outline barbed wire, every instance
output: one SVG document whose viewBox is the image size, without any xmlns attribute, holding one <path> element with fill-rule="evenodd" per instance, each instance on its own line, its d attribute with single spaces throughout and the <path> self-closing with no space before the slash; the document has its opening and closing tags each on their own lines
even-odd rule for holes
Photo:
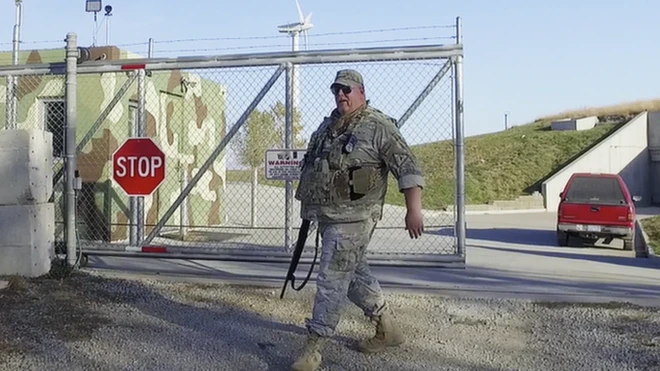
<svg viewBox="0 0 660 371">
<path fill-rule="evenodd" d="M 65 41 L 63 37 L 61 40 L 52 40 L 32 41 L 19 41 L 19 44 L 39 44 L 58 43 L 64 43 Z M 11 45 L 14 43 L 12 42 L 3 42 L 5 43 L 0 43 L 0 45 Z"/>
<path fill-rule="evenodd" d="M 311 38 L 342 35 L 350 35 L 372 33 L 379 33 L 395 31 L 403 31 L 429 29 L 454 28 L 456 26 L 448 25 L 431 25 L 429 26 L 415 26 L 377 29 L 347 31 L 309 34 L 306 37 Z M 198 38 L 167 40 L 158 41 L 154 40 L 154 44 L 176 43 L 187 42 L 196 42 L 244 40 L 284 39 L 288 39 L 291 36 L 283 35 L 273 35 L 269 36 L 253 36 L 231 37 Z M 146 43 L 138 43 L 141 45 L 148 44 Z"/>
<path fill-rule="evenodd" d="M 403 31 L 419 30 L 455 28 L 455 25 L 427 25 L 425 26 L 412 26 L 374 29 L 360 30 L 354 30 L 311 34 L 307 34 L 307 38 L 312 38 L 332 36 L 364 34 Z M 170 40 L 154 40 L 154 44 L 190 43 L 195 42 L 224 41 L 236 41 L 261 40 L 290 39 L 289 35 L 265 35 L 263 36 L 247 36 L 225 37 L 201 38 L 174 39 Z M 64 39 L 60 40 L 23 41 L 19 41 L 20 44 L 40 44 L 63 43 Z M 148 45 L 148 41 L 139 42 L 120 44 L 116 44 L 117 47 L 122 47 Z M 5 42 L 0 45 L 12 45 L 12 42 Z"/>
<path fill-rule="evenodd" d="M 258 48 L 286 48 L 290 47 L 290 44 L 270 44 L 268 45 L 238 46 L 234 47 L 208 48 L 182 49 L 176 49 L 154 50 L 154 53 L 175 53 L 198 52 L 205 52 L 229 50 L 260 49 Z M 370 44 L 391 42 L 422 41 L 445 39 L 452 39 L 456 37 L 446 36 L 448 37 L 430 37 L 408 38 L 373 40 L 360 41 L 338 42 L 317 43 L 307 44 L 308 47 L 321 46 L 347 45 L 354 44 Z"/>
<path fill-rule="evenodd" d="M 266 50 L 279 49 L 290 50 L 290 43 L 284 44 L 274 44 L 248 45 L 206 48 L 165 49 L 161 50 L 157 49 L 153 50 L 153 54 L 161 56 L 176 53 L 199 53 L 218 52 L 236 50 L 250 50 L 259 49 Z M 328 42 L 320 43 L 313 43 L 301 44 L 301 47 L 313 48 L 323 46 L 344 46 L 385 43 L 402 43 L 416 41 L 416 42 L 423 41 L 440 40 L 455 39 L 455 36 L 435 36 L 433 37 L 419 37 L 387 39 L 383 39 L 356 41 Z M 5 53 L 5 55 L 0 57 L 0 65 L 4 65 L 12 61 L 11 54 L 12 50 L 0 50 L 0 54 Z M 147 55 L 149 51 L 144 49 L 138 50 L 134 50 L 122 48 L 124 51 L 139 55 Z M 143 45 L 143 43 L 136 43 L 129 46 L 136 46 Z"/>
<path fill-rule="evenodd" d="M 435 36 L 377 39 L 358 41 L 324 42 L 301 42 L 301 49 L 333 46 L 362 45 L 368 44 L 418 42 L 436 40 L 455 40 L 456 36 Z M 161 56 L 177 53 L 202 53 L 238 50 L 253 50 L 257 49 L 266 50 L 281 49 L 290 50 L 292 44 L 288 43 L 211 47 L 168 49 L 160 50 L 156 48 L 151 52 Z M 416 26 L 387 28 L 332 32 L 307 35 L 308 40 L 328 36 L 347 35 L 368 34 L 403 31 L 456 28 L 454 25 L 430 25 L 426 26 Z M 195 38 L 155 41 L 154 44 L 165 44 L 184 43 L 243 40 L 257 40 L 290 39 L 290 35 L 269 35 L 264 36 L 215 37 L 211 38 Z M 130 53 L 141 55 L 148 55 L 148 50 L 142 49 L 138 51 L 129 49 L 126 47 L 149 46 L 149 41 L 139 42 L 112 45 Z M 11 56 L 12 50 L 0 50 L 5 55 L 0 57 L 0 65 L 10 64 L 12 60 Z M 21 44 L 51 44 L 55 43 L 62 44 L 65 40 L 20 41 Z M 37 48 L 41 50 L 57 50 L 57 46 L 48 48 Z M 0 45 L 12 45 L 12 43 L 0 43 Z"/>
</svg>

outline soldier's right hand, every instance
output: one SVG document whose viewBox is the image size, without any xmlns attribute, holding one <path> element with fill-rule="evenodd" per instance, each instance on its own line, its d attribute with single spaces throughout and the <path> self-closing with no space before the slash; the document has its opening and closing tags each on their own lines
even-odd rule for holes
<svg viewBox="0 0 660 371">
<path fill-rule="evenodd" d="M 407 212 L 405 219 L 406 229 L 407 230 L 411 239 L 413 238 L 416 239 L 420 237 L 424 231 L 423 218 L 421 211 L 411 210 Z"/>
</svg>

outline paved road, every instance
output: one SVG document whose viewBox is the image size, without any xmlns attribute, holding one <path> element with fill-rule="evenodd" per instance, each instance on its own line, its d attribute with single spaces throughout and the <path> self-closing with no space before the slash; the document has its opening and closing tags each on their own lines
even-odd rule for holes
<svg viewBox="0 0 660 371">
<path fill-rule="evenodd" d="M 430 290 L 450 296 L 513 297 L 572 300 L 606 301 L 613 300 L 660 305 L 660 259 L 638 259 L 630 252 L 622 251 L 619 241 L 613 242 L 612 246 L 578 247 L 559 248 L 555 244 L 554 225 L 555 213 L 522 213 L 494 215 L 471 215 L 467 217 L 468 229 L 467 268 L 459 270 L 420 268 L 373 267 L 374 271 L 388 288 L 395 290 Z M 250 281 L 281 286 L 287 267 L 281 264 L 193 261 L 98 257 L 91 256 L 90 267 L 119 271 L 123 274 L 148 275 L 156 274 L 178 280 L 202 281 L 207 280 Z M 297 275 L 300 280 L 307 274 L 308 266 L 300 265 Z M 442 230 L 434 232 L 442 234 Z"/>
</svg>

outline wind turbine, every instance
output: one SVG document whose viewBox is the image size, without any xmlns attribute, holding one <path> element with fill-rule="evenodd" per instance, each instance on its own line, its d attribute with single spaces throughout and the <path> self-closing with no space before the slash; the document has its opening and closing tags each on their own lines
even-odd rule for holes
<svg viewBox="0 0 660 371">
<path fill-rule="evenodd" d="M 278 31 L 281 33 L 288 33 L 292 38 L 292 51 L 296 53 L 299 49 L 299 39 L 301 32 L 305 39 L 305 48 L 307 48 L 307 36 L 308 30 L 314 26 L 311 22 L 312 11 L 307 17 L 304 17 L 298 0 L 295 0 L 300 21 L 278 26 Z M 295 110 L 299 104 L 298 87 L 298 72 L 297 67 L 294 63 L 292 74 L 293 72 L 293 84 L 292 95 L 294 107 Z"/>
</svg>

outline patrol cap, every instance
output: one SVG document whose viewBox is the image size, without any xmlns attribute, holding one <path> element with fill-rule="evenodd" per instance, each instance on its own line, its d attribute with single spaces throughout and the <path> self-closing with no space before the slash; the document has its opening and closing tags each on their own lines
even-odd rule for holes
<svg viewBox="0 0 660 371">
<path fill-rule="evenodd" d="M 345 69 L 337 72 L 334 82 L 331 85 L 331 87 L 336 84 L 348 86 L 357 86 L 355 85 L 363 86 L 364 84 L 363 78 L 361 74 L 357 71 L 352 69 Z"/>
</svg>

